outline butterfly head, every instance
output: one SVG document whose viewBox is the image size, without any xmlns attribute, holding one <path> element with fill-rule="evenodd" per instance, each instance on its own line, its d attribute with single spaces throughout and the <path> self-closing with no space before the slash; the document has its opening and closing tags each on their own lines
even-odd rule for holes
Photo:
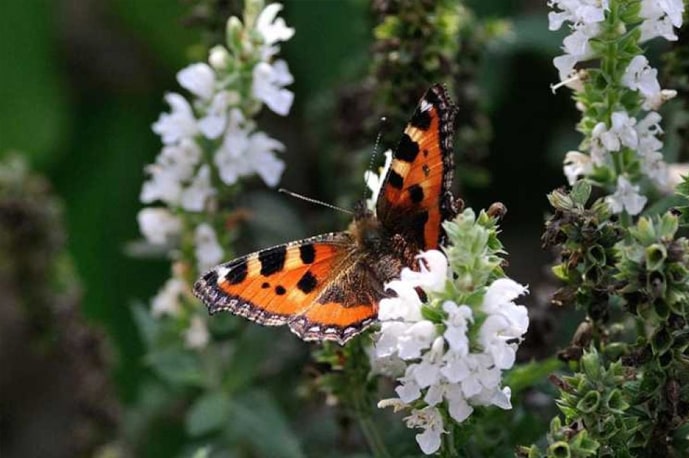
<svg viewBox="0 0 689 458">
<path fill-rule="evenodd" d="M 354 208 L 354 220 L 350 227 L 350 232 L 354 237 L 358 245 L 369 250 L 374 250 L 380 247 L 384 240 L 385 235 L 383 227 L 373 211 L 368 209 L 364 201 L 359 201 Z"/>
</svg>

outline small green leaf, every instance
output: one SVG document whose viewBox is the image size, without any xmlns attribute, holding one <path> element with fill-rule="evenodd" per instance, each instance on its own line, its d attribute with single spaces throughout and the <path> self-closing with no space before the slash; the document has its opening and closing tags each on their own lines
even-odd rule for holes
<svg viewBox="0 0 689 458">
<path fill-rule="evenodd" d="M 179 348 L 170 348 L 156 351 L 154 351 L 146 356 L 146 361 L 159 376 L 170 383 L 178 385 L 199 386 L 203 385 L 203 376 L 199 361 L 194 354 Z"/>
<path fill-rule="evenodd" d="M 199 436 L 220 429 L 229 421 L 231 410 L 231 404 L 228 394 L 221 392 L 209 392 L 198 398 L 187 413 L 185 425 L 187 433 L 193 437 Z"/>
<path fill-rule="evenodd" d="M 232 420 L 227 425 L 227 431 L 232 437 L 250 444 L 254 451 L 253 456 L 270 456 L 286 458 L 300 458 L 305 456 L 296 436 L 289 426 L 284 414 L 275 401 L 266 391 L 250 391 L 231 400 Z"/>
<path fill-rule="evenodd" d="M 588 200 L 590 196 L 591 192 L 591 184 L 586 180 L 581 179 L 577 181 L 573 186 L 570 195 L 574 203 L 579 206 L 583 208 Z"/>
<path fill-rule="evenodd" d="M 152 346 L 158 333 L 159 326 L 159 322 L 154 319 L 150 312 L 144 304 L 139 301 L 132 306 L 132 315 L 140 335 L 148 348 Z"/>
</svg>

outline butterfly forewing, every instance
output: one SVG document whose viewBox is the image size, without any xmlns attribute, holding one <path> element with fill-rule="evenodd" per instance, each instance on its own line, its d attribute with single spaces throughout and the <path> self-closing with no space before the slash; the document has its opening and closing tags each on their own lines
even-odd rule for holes
<svg viewBox="0 0 689 458">
<path fill-rule="evenodd" d="M 454 120 L 457 110 L 443 86 L 435 85 L 429 89 L 421 100 L 405 129 L 385 179 L 377 204 L 377 215 L 382 224 L 392 232 L 401 234 L 420 249 L 430 249 L 438 246 L 442 237 L 441 222 L 453 216 L 450 190 L 454 171 L 452 140 L 454 129 Z"/>
</svg>

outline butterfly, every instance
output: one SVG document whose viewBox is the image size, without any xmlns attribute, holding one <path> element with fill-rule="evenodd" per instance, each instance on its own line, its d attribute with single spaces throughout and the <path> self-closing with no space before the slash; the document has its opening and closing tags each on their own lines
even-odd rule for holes
<svg viewBox="0 0 689 458">
<path fill-rule="evenodd" d="M 459 200 L 455 201 L 450 190 L 454 172 L 453 147 L 454 123 L 457 110 L 443 85 L 434 85 L 422 97 L 403 133 L 381 185 L 374 212 L 367 209 L 362 201 L 355 206 L 353 220 L 346 231 L 323 234 L 261 250 L 220 265 L 205 273 L 194 285 L 194 294 L 205 303 L 211 313 L 227 311 L 266 326 L 286 325 L 304 341 L 335 341 L 342 345 L 376 321 L 379 301 L 395 293 L 385 290 L 385 283 L 399 277 L 402 268 L 413 266 L 420 251 L 437 248 L 444 240 L 445 235 L 440 223 L 457 215 Z"/>
</svg>

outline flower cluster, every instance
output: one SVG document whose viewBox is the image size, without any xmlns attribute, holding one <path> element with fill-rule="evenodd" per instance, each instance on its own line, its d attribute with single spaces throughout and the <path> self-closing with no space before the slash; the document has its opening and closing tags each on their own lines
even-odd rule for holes
<svg viewBox="0 0 689 458">
<path fill-rule="evenodd" d="M 257 175 L 269 186 L 277 185 L 285 165 L 275 154 L 284 150 L 284 145 L 258 129 L 253 119 L 264 105 L 280 116 L 288 114 L 293 101 L 293 93 L 284 87 L 294 81 L 284 60 L 276 59 L 280 43 L 291 38 L 294 33 L 277 15 L 283 6 L 274 3 L 262 8 L 262 1 L 254 0 L 247 6 L 244 21 L 232 16 L 227 24 L 227 44 L 212 47 L 207 62 L 194 63 L 178 72 L 176 81 L 190 94 L 169 93 L 164 97 L 171 110 L 162 114 L 151 128 L 161 137 L 163 148 L 153 164 L 146 166 L 147 179 L 143 185 L 140 196 L 142 203 L 159 205 L 141 209 L 138 218 L 139 226 L 148 243 L 171 249 L 186 243 L 194 248 L 188 251 L 199 273 L 221 262 L 226 254 L 215 232 L 222 219 L 217 217 L 219 200 L 228 193 L 241 177 Z M 172 276 L 153 301 L 153 315 L 158 316 L 165 314 L 176 316 L 181 308 L 180 292 L 188 288 L 187 281 L 180 276 Z M 186 334 L 189 347 L 201 348 L 209 340 L 201 317 L 194 317 Z"/>
<path fill-rule="evenodd" d="M 656 112 L 664 102 L 676 96 L 676 91 L 661 88 L 657 76 L 657 70 L 651 67 L 639 46 L 642 41 L 661 36 L 669 40 L 677 40 L 673 27 L 680 27 L 682 20 L 683 4 L 681 0 L 645 0 L 625 3 L 614 0 L 561 0 L 548 3 L 556 10 L 549 13 L 549 26 L 551 30 L 559 30 L 565 22 L 571 23 L 572 33 L 564 39 L 564 54 L 555 58 L 553 62 L 559 73 L 561 83 L 576 89 L 577 107 L 585 114 L 580 125 L 585 138 L 581 148 L 589 154 L 571 150 L 565 157 L 564 171 L 570 185 L 583 176 L 603 186 L 614 189 L 607 201 L 613 212 L 634 215 L 642 212 L 647 200 L 640 192 L 643 177 L 662 190 L 667 190 L 670 186 L 668 169 L 661 152 L 663 144 L 659 137 L 664 133 L 660 126 L 661 116 Z M 602 59 L 600 67 L 576 71 L 575 67 L 578 63 L 595 57 Z M 594 95 L 601 90 L 608 94 L 601 99 Z"/>
<path fill-rule="evenodd" d="M 436 452 L 441 445 L 441 435 L 470 416 L 476 406 L 494 405 L 504 409 L 511 409 L 510 387 L 501 387 L 501 372 L 513 366 L 518 342 L 526 332 L 529 322 L 526 308 L 512 302 L 527 291 L 525 287 L 501 275 L 499 243 L 495 237 L 495 220 L 482 212 L 477 219 L 472 210 L 467 209 L 455 221 L 444 223 L 451 242 L 446 255 L 436 249 L 419 254 L 419 272 L 404 268 L 399 280 L 394 280 L 385 286 L 396 293 L 396 297 L 381 300 L 379 309 L 380 329 L 373 352 L 373 368 L 398 380 L 397 398 L 381 400 L 379 407 L 393 406 L 395 410 L 408 409 L 411 413 L 405 420 L 408 427 L 424 430 L 415 437 L 421 449 L 426 455 Z M 427 300 L 421 301 L 417 288 L 423 289 Z M 448 415 L 455 423 L 445 424 Z"/>
</svg>

